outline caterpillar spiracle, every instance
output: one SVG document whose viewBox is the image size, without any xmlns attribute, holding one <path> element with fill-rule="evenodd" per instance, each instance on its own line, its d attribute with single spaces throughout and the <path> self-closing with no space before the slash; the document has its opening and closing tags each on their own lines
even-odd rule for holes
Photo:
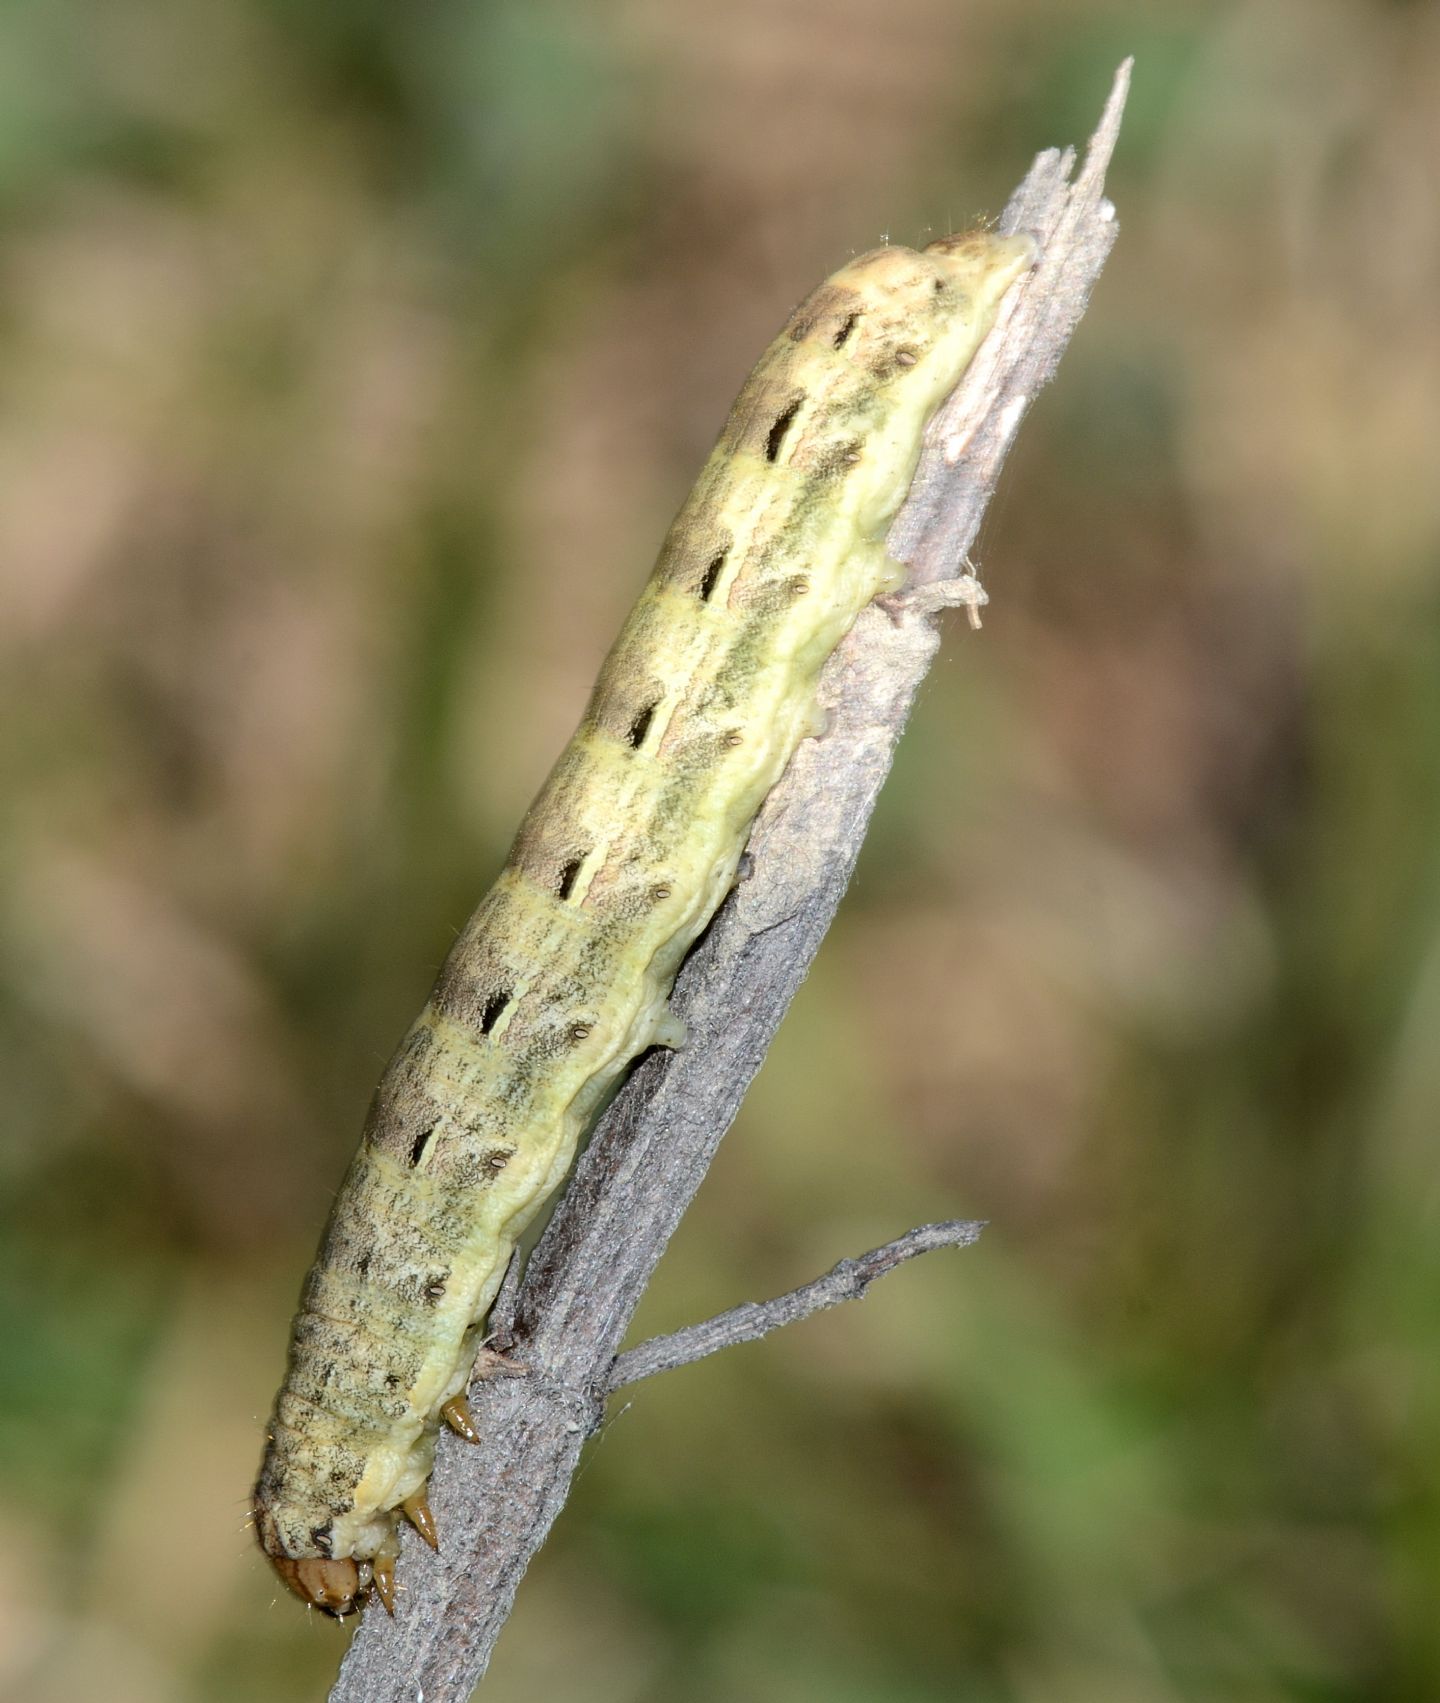
<svg viewBox="0 0 1440 1703">
<path fill-rule="evenodd" d="M 814 722 L 819 670 L 865 604 L 904 578 L 882 541 L 914 473 L 926 424 L 970 364 L 1009 286 L 1034 263 L 1033 239 L 976 231 L 940 239 L 919 252 L 891 245 L 852 259 L 803 302 L 753 370 L 600 674 L 582 722 L 525 818 L 502 872 L 453 946 L 428 1003 L 386 1067 L 302 1295 L 253 1503 L 259 1541 L 285 1583 L 307 1602 L 342 1616 L 373 1590 L 392 1612 L 398 1519 L 403 1514 L 434 1542 L 426 1491 L 441 1423 L 477 1441 L 465 1397 L 488 1312 L 519 1235 L 564 1178 L 584 1131 L 627 1064 L 649 1046 L 684 1043 L 666 1000 L 679 965 L 732 884 L 754 815 Z"/>
</svg>

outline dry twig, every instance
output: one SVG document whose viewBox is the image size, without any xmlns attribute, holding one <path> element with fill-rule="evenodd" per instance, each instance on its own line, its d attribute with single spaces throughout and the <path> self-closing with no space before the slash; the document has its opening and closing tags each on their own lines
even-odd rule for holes
<svg viewBox="0 0 1440 1703">
<path fill-rule="evenodd" d="M 1115 239 L 1116 225 L 1102 186 L 1129 88 L 1124 64 L 1075 183 L 1073 150 L 1039 155 L 999 222 L 1002 231 L 1031 230 L 1041 239 L 1041 259 L 934 426 L 913 487 L 888 536 L 889 550 L 912 568 L 911 590 L 864 612 L 825 670 L 820 693 L 832 719 L 824 739 L 804 743 L 754 825 L 747 873 L 681 971 L 672 1002 L 691 1036 L 683 1051 L 647 1056 L 604 1116 L 518 1286 L 496 1309 L 492 1334 L 529 1368 L 529 1376 L 479 1380 L 469 1396 L 484 1446 L 442 1438 L 431 1497 L 444 1547 L 437 1556 L 407 1532 L 396 1618 L 368 1610 L 331 1694 L 331 1703 L 461 1703 L 482 1676 L 524 1570 L 562 1506 L 585 1439 L 598 1427 L 607 1391 L 648 1372 L 663 1343 L 616 1355 L 641 1293 L 706 1170 L 835 912 L 914 695 L 939 643 L 933 617 L 938 604 L 971 601 L 958 577 L 1020 420 L 1036 392 L 1051 376 Z M 962 1245 L 973 1228 L 932 1225 L 865 1258 L 882 1269 L 931 1245 Z M 769 1314 L 814 1310 L 799 1298 L 844 1287 L 832 1276 L 768 1307 L 721 1316 L 739 1341 Z M 693 1348 L 722 1322 L 679 1334 Z"/>
<path fill-rule="evenodd" d="M 758 1339 L 775 1330 L 845 1301 L 861 1299 L 874 1281 L 910 1259 L 942 1247 L 964 1247 L 974 1244 L 984 1227 L 981 1221 L 956 1220 L 920 1226 L 857 1258 L 843 1260 L 823 1276 L 766 1303 L 745 1303 L 699 1324 L 645 1342 L 617 1357 L 602 1388 L 605 1397 L 629 1384 L 691 1363 L 727 1348 Z"/>
</svg>

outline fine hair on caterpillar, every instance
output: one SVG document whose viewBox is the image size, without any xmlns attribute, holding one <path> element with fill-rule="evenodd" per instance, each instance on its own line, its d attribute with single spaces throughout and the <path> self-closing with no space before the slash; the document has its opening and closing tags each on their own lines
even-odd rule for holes
<svg viewBox="0 0 1440 1703">
<path fill-rule="evenodd" d="M 944 238 L 920 252 L 889 246 L 855 258 L 803 301 L 751 373 L 600 674 L 582 721 L 525 818 L 503 869 L 450 951 L 428 1003 L 387 1066 L 304 1288 L 253 1503 L 259 1541 L 285 1583 L 307 1602 L 341 1616 L 371 1592 L 392 1609 L 399 1519 L 438 1542 L 425 1492 L 441 1425 L 484 1445 L 464 1400 L 488 1313 L 518 1238 L 564 1178 L 579 1141 L 629 1063 L 647 1047 L 685 1044 L 666 999 L 681 961 L 733 883 L 755 813 L 816 721 L 819 670 L 863 607 L 904 578 L 882 541 L 911 481 L 927 423 L 968 367 L 1010 285 L 1033 263 L 1033 240 L 979 231 Z"/>
</svg>

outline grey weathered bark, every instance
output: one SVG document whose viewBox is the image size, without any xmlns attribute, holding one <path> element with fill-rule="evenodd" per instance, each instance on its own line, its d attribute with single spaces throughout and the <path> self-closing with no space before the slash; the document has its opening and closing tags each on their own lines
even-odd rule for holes
<svg viewBox="0 0 1440 1703">
<path fill-rule="evenodd" d="M 1019 422 L 1037 390 L 1050 379 L 1115 239 L 1117 224 L 1102 187 L 1129 87 L 1124 63 L 1075 183 L 1073 150 L 1040 154 L 999 220 L 1001 231 L 1030 230 L 1041 240 L 1041 257 L 933 427 L 913 487 L 888 536 L 891 553 L 913 569 L 907 590 L 864 612 L 825 669 L 820 694 L 832 718 L 824 738 L 804 743 L 754 825 L 745 875 L 683 968 L 671 1003 L 689 1027 L 686 1048 L 645 1058 L 602 1120 L 520 1282 L 496 1308 L 494 1334 L 530 1369 L 527 1376 L 479 1380 L 469 1396 L 483 1446 L 443 1437 L 430 1496 L 444 1547 L 435 1555 L 407 1531 L 398 1571 L 401 1590 L 394 1621 L 370 1606 L 346 1657 L 330 1703 L 463 1703 L 482 1676 L 524 1570 L 562 1507 L 585 1440 L 598 1427 L 624 1332 L 663 1250 L 699 1184 L 833 916 L 853 868 L 868 820 L 917 688 L 939 644 L 933 616 L 964 563 Z"/>
</svg>

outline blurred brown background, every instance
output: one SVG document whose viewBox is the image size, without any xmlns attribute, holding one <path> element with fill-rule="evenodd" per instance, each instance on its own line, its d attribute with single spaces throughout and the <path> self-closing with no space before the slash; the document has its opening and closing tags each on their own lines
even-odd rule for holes
<svg viewBox="0 0 1440 1703">
<path fill-rule="evenodd" d="M 30 1703 L 319 1699 L 346 1634 L 282 1599 L 242 1522 L 297 1286 L 376 1078 L 580 707 L 596 665 L 747 368 L 794 301 L 848 254 L 996 213 L 1040 146 L 1084 140 L 1122 55 L 1136 54 L 1135 89 L 1110 184 L 1123 235 L 1059 378 L 1030 416 L 979 548 L 994 603 L 980 638 L 952 624 L 841 918 L 641 1315 L 644 1334 L 780 1289 L 930 1216 L 990 1218 L 978 1249 L 909 1266 L 859 1306 L 635 1391 L 617 1407 L 520 1599 L 484 1696 L 583 1703 L 1251 1703 L 1440 1697 L 1440 1195 L 1434 1157 L 1440 1016 L 1440 477 L 1440 8 L 1375 0 L 1244 0 L 1228 6 L 925 0 L 346 0 L 15 0 L 0 13 L 0 929 L 0 1193 L 0 1695 Z"/>
</svg>

